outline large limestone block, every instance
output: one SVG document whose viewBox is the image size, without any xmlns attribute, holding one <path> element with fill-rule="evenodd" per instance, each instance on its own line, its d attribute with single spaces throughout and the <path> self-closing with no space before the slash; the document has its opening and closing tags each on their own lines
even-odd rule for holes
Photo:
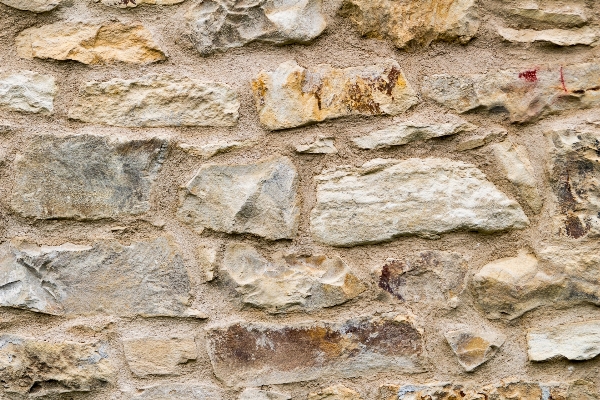
<svg viewBox="0 0 600 400">
<path fill-rule="evenodd" d="M 600 104 L 600 94 L 597 89 L 600 85 L 600 65 L 592 63 L 564 66 L 556 65 L 517 70 L 505 70 L 487 74 L 454 76 L 443 74 L 425 78 L 422 89 L 424 96 L 461 113 L 480 108 L 496 111 L 504 110 L 509 114 L 511 121 L 521 123 L 531 121 L 547 115 L 574 109 L 584 109 Z"/>
<path fill-rule="evenodd" d="M 30 11 L 37 13 L 46 12 L 54 9 L 60 4 L 62 0 L 0 0 L 0 3 L 4 4 L 11 7 L 21 10 Z"/>
<path fill-rule="evenodd" d="M 434 0 L 425 2 L 417 0 L 344 0 L 341 13 L 349 18 L 363 36 L 389 39 L 399 48 L 422 46 L 427 46 L 434 41 L 457 41 L 464 44 L 471 40 L 476 34 L 480 24 L 475 7 L 476 0 Z"/>
<path fill-rule="evenodd" d="M 326 24 L 325 18 L 322 12 L 322 0 L 260 0 L 248 2 L 244 0 L 205 0 L 193 5 L 187 13 L 186 17 L 191 39 L 199 52 L 203 55 L 208 55 L 215 52 L 243 46 L 253 42 L 261 42 L 281 45 L 292 43 L 308 43 L 317 37 L 324 31 Z"/>
<path fill-rule="evenodd" d="M 264 258 L 254 247 L 244 244 L 230 244 L 226 250 L 222 268 L 242 298 L 243 303 L 262 308 L 271 313 L 285 312 L 299 309 L 308 311 L 342 304 L 363 292 L 367 289 L 351 272 L 347 265 L 339 257 L 313 256 L 304 256 L 277 253 L 272 256 L 272 263 Z"/>
<path fill-rule="evenodd" d="M 201 384 L 189 384 L 169 384 L 145 388 L 141 394 L 132 398 L 136 400 L 223 400 L 223 391 L 216 386 Z"/>
<path fill-rule="evenodd" d="M 290 325 L 273 325 L 258 323 L 237 323 L 221 328 L 213 328 L 207 332 L 209 354 L 216 376 L 229 386 L 255 386 L 303 381 L 337 376 L 342 377 L 367 376 L 381 372 L 392 373 L 412 373 L 422 371 L 419 362 L 423 347 L 421 332 L 408 320 L 402 317 L 362 317 L 341 324 L 325 323 L 310 323 Z"/>
<path fill-rule="evenodd" d="M 506 339 L 505 335 L 488 331 L 482 331 L 466 328 L 457 330 L 446 332 L 444 336 L 457 357 L 459 362 L 464 369 L 469 372 L 493 358 Z"/>
<path fill-rule="evenodd" d="M 53 111 L 54 97 L 57 91 L 55 80 L 52 76 L 43 75 L 28 71 L 24 71 L 16 74 L 0 74 L 0 108 L 24 112 L 33 113 L 51 114 Z"/>
<path fill-rule="evenodd" d="M 329 65 L 323 64 L 310 69 L 299 66 L 294 60 L 281 64 L 275 71 L 269 72 L 262 71 L 252 83 L 252 86 L 261 123 L 267 128 L 273 130 L 297 127 L 316 122 L 352 115 L 396 115 L 404 112 L 418 102 L 418 97 L 407 81 L 397 62 L 390 59 L 383 64 L 342 69 L 335 69 Z"/>
<path fill-rule="evenodd" d="M 66 22 L 57 22 L 57 23 L 26 29 L 19 34 L 16 39 L 17 53 L 21 57 L 30 59 L 34 58 L 64 60 L 74 60 L 86 64 L 95 64 L 117 62 L 144 64 L 165 60 L 166 56 L 147 29 L 139 23 L 133 23 L 107 22 L 99 24 L 80 22 L 76 23 Z"/>
<path fill-rule="evenodd" d="M 90 82 L 86 84 L 76 102 L 69 111 L 69 118 L 91 123 L 130 127 L 193 126 L 234 126 L 237 122 L 240 104 L 236 93 L 227 85 L 215 82 L 205 82 L 184 77 L 176 77 L 169 75 L 148 75 L 129 80 L 116 78 L 105 82 Z"/>
<path fill-rule="evenodd" d="M 198 353 L 195 342 L 193 338 L 170 338 L 172 339 L 144 337 L 144 338 L 123 339 L 123 347 L 126 361 L 133 374 L 139 377 L 146 377 L 152 375 L 181 375 L 180 365 L 197 358 Z"/>
<path fill-rule="evenodd" d="M 567 324 L 555 327 L 530 329 L 527 336 L 528 342 L 528 352 L 529 360 L 534 361 L 544 361 L 559 358 L 564 358 L 577 361 L 588 360 L 593 358 L 600 354 L 600 321 L 595 320 L 578 323 Z"/>
<path fill-rule="evenodd" d="M 317 201 L 310 218 L 312 235 L 320 242 L 334 246 L 350 246 L 387 241 L 400 236 L 417 236 L 434 238 L 444 233 L 466 230 L 470 231 L 493 232 L 525 228 L 530 223 L 520 206 L 495 187 L 480 170 L 471 164 L 445 159 L 429 158 L 425 159 L 391 160 L 375 159 L 358 168 L 342 167 L 327 171 L 316 177 L 317 185 Z"/>
<path fill-rule="evenodd" d="M 149 317 L 204 317 L 197 311 L 189 308 L 191 300 L 190 291 L 190 280 L 178 247 L 167 237 L 159 237 L 154 240 L 133 243 L 126 247 L 115 241 L 98 242 L 91 246 L 64 244 L 60 246 L 41 246 L 15 241 L 0 246 L 0 305 L 53 315 L 78 316 L 107 315 L 130 317 L 138 316 Z"/>
<path fill-rule="evenodd" d="M 24 396 L 21 398 L 29 398 L 75 392 L 88 392 L 114 381 L 115 372 L 105 343 L 97 343 L 53 342 L 37 340 L 25 337 L 2 335 L 0 339 L 0 377 L 3 393 Z"/>
<path fill-rule="evenodd" d="M 229 165 L 209 164 L 203 165 L 183 190 L 181 204 L 177 215 L 181 221 L 188 224 L 199 233 L 206 228 L 221 232 L 232 233 L 248 233 L 274 240 L 294 237 L 298 229 L 299 219 L 299 200 L 297 195 L 298 179 L 295 167 L 287 157 L 273 157 L 250 164 L 242 165 Z"/>
<path fill-rule="evenodd" d="M 595 29 L 587 27 L 575 30 L 554 29 L 542 30 L 538 30 L 524 29 L 520 30 L 503 27 L 497 27 L 498 33 L 505 41 L 520 43 L 536 43 L 534 42 L 550 43 L 559 46 L 594 45 L 600 38 L 600 32 Z"/>
<path fill-rule="evenodd" d="M 168 141 L 161 139 L 115 140 L 99 136 L 83 134 L 63 137 L 48 135 L 36 135 L 25 149 L 17 156 L 12 173 L 14 177 L 15 183 L 12 191 L 11 208 L 23 216 L 41 219 L 67 219 L 92 220 L 142 214 L 148 211 L 150 207 L 149 201 L 152 185 L 167 153 Z"/>
<path fill-rule="evenodd" d="M 96 2 L 101 1 L 101 3 L 107 6 L 119 8 L 131 8 L 139 6 L 144 4 L 159 5 L 172 5 L 181 3 L 186 0 L 95 0 Z"/>
</svg>

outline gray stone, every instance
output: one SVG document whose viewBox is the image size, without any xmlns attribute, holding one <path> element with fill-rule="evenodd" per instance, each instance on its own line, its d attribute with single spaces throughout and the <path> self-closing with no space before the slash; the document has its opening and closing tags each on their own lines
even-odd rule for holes
<svg viewBox="0 0 600 400">
<path fill-rule="evenodd" d="M 478 331 L 466 328 L 458 330 L 446 332 L 445 337 L 453 351 L 456 355 L 459 362 L 467 372 L 471 372 L 479 366 L 493 358 L 506 339 L 505 335 L 487 331 Z"/>
<path fill-rule="evenodd" d="M 256 388 L 246 388 L 241 394 L 238 400 L 290 400 L 291 396 L 282 393 L 271 391 L 263 390 Z"/>
<path fill-rule="evenodd" d="M 53 76 L 43 75 L 28 71 L 24 71 L 16 74 L 0 74 L 0 108 L 30 113 L 40 113 L 48 115 L 53 112 L 54 99 L 57 89 Z"/>
<path fill-rule="evenodd" d="M 144 337 L 144 338 L 123 339 L 123 348 L 126 361 L 133 374 L 139 377 L 145 377 L 153 375 L 180 375 L 181 373 L 179 366 L 197 358 L 198 353 L 195 342 L 193 338 L 169 338 L 171 339 Z"/>
<path fill-rule="evenodd" d="M 329 137 L 319 136 L 313 143 L 307 144 L 297 145 L 295 148 L 296 152 L 300 153 L 311 154 L 334 154 L 338 152 L 334 144 L 334 137 Z"/>
<path fill-rule="evenodd" d="M 0 4 L 1 3 L 6 5 L 20 10 L 29 11 L 37 13 L 46 12 L 54 9 L 60 4 L 62 0 L 0 0 Z"/>
<path fill-rule="evenodd" d="M 528 356 L 530 361 L 544 361 L 559 358 L 564 358 L 577 361 L 588 360 L 594 358 L 600 354 L 600 321 L 596 320 L 576 323 L 572 323 L 548 328 L 538 328 L 530 329 L 527 336 L 528 344 Z"/>
<path fill-rule="evenodd" d="M 492 127 L 481 128 L 476 130 L 473 134 L 467 135 L 461 140 L 457 146 L 457 151 L 463 151 L 475 149 L 486 145 L 496 140 L 502 140 L 506 137 L 508 133 L 506 129 L 501 127 L 496 127 L 492 126 Z"/>
<path fill-rule="evenodd" d="M 234 150 L 250 147 L 254 142 L 249 140 L 243 141 L 222 141 L 217 141 L 196 145 L 192 145 L 184 143 L 178 144 L 178 147 L 187 153 L 197 157 L 207 159 L 221 153 L 225 153 Z"/>
<path fill-rule="evenodd" d="M 133 397 L 133 399 L 140 400 L 223 400 L 223 393 L 221 389 L 216 386 L 200 384 L 189 384 L 171 384 L 156 386 L 145 388 L 140 395 Z"/>
</svg>

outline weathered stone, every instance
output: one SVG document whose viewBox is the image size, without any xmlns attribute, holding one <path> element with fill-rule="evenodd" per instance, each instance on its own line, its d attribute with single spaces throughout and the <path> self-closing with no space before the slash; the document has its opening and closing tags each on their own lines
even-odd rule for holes
<svg viewBox="0 0 600 400">
<path fill-rule="evenodd" d="M 359 393 L 344 386 L 340 384 L 334 386 L 321 390 L 315 393 L 310 393 L 308 396 L 308 400 L 363 400 Z"/>
<path fill-rule="evenodd" d="M 4 4 L 11 7 L 21 10 L 30 11 L 37 13 L 46 12 L 54 9 L 60 4 L 62 0 L 0 0 L 0 3 Z"/>
<path fill-rule="evenodd" d="M 326 26 L 325 18 L 322 12 L 322 0 L 260 0 L 249 2 L 242 0 L 205 0 L 192 6 L 186 15 L 189 30 L 195 46 L 202 55 L 208 55 L 217 51 L 225 51 L 229 49 L 243 46 L 253 42 L 261 42 L 274 44 L 307 43 L 319 36 L 324 30 Z"/>
<path fill-rule="evenodd" d="M 30 338 L 4 335 L 0 337 L 0 380 L 4 394 L 13 394 L 25 396 L 29 398 L 71 392 L 87 392 L 107 384 L 114 380 L 115 371 L 107 351 L 106 343 L 87 344 L 70 342 L 52 342 L 35 340 Z"/>
<path fill-rule="evenodd" d="M 529 330 L 527 338 L 528 340 L 528 352 L 529 360 L 534 361 L 544 361 L 556 358 L 564 358 L 579 361 L 592 359 L 600 354 L 600 321 L 587 321 L 580 323 L 574 323 L 542 329 L 538 328 Z"/>
<path fill-rule="evenodd" d="M 334 144 L 334 137 L 329 137 L 319 136 L 313 143 L 307 144 L 297 145 L 295 148 L 296 152 L 300 153 L 313 154 L 334 154 L 338 152 Z"/>
<path fill-rule="evenodd" d="M 250 233 L 273 240 L 294 237 L 298 229 L 299 219 L 299 200 L 297 196 L 298 179 L 296 169 L 287 157 L 273 157 L 245 165 L 229 165 L 207 164 L 202 166 L 186 187 L 182 195 L 181 205 L 178 211 L 178 219 L 192 226 L 197 232 L 202 232 L 205 228 L 228 233 Z"/>
<path fill-rule="evenodd" d="M 198 263 L 203 273 L 205 281 L 212 281 L 214 278 L 214 274 L 217 264 L 217 252 L 218 250 L 216 246 L 206 245 L 199 245 L 196 254 Z"/>
<path fill-rule="evenodd" d="M 418 97 L 406 80 L 397 61 L 389 60 L 383 64 L 364 67 L 356 67 L 344 69 L 335 69 L 328 65 L 323 64 L 309 70 L 302 67 L 293 61 L 283 63 L 273 72 L 261 72 L 252 84 L 261 123 L 267 128 L 273 130 L 291 128 L 335 118 L 353 115 L 396 115 L 404 112 L 418 102 Z"/>
<path fill-rule="evenodd" d="M 217 141 L 199 145 L 192 145 L 181 143 L 177 146 L 184 151 L 194 156 L 208 159 L 218 154 L 227 152 L 232 150 L 245 148 L 250 146 L 255 142 L 249 141 Z"/>
<path fill-rule="evenodd" d="M 126 24 L 118 22 L 107 22 L 102 24 L 59 22 L 49 25 L 25 29 L 16 37 L 17 53 L 21 57 L 30 59 L 34 58 L 77 61 L 86 64 L 95 64 L 116 62 L 143 64 L 166 60 L 166 56 L 152 37 L 151 33 L 142 25 L 138 23 Z"/>
<path fill-rule="evenodd" d="M 193 80 L 186 77 L 175 77 L 168 75 L 147 75 L 133 80 L 115 79 L 105 82 L 93 82 L 87 83 L 73 107 L 69 111 L 69 118 L 91 123 L 130 127 L 193 126 L 234 126 L 237 122 L 240 104 L 236 93 L 226 84 Z"/>
<path fill-rule="evenodd" d="M 468 269 L 466 261 L 460 254 L 437 251 L 424 251 L 402 259 L 388 259 L 384 265 L 375 269 L 375 274 L 379 288 L 389 293 L 399 300 L 444 306 L 456 307 L 459 301 L 459 297 L 465 289 L 465 280 Z"/>
<path fill-rule="evenodd" d="M 524 6 L 512 7 L 505 9 L 513 16 L 518 16 L 527 20 L 531 23 L 537 22 L 542 23 L 546 23 L 555 26 L 574 27 L 578 27 L 587 23 L 588 19 L 584 4 L 578 1 L 571 0 L 567 4 L 553 3 L 547 4 L 541 3 L 540 5 L 534 4 L 528 4 Z"/>
<path fill-rule="evenodd" d="M 63 137 L 51 135 L 39 135 L 34 137 L 28 146 L 17 156 L 13 171 L 15 182 L 12 192 L 11 208 L 23 216 L 44 219 L 70 219 L 91 220 L 143 214 L 150 209 L 149 201 L 152 185 L 166 155 L 168 143 L 165 139 L 115 140 L 100 136 L 82 134 Z"/>
<path fill-rule="evenodd" d="M 363 36 L 390 39 L 399 48 L 422 46 L 427 46 L 434 41 L 457 41 L 461 43 L 466 43 L 474 37 L 479 27 L 479 21 L 475 8 L 476 0 L 435 0 L 424 3 L 420 1 L 408 0 L 397 1 L 391 0 L 345 0 L 342 7 L 341 13 L 352 21 Z"/>
<path fill-rule="evenodd" d="M 558 46 L 593 45 L 600 39 L 600 34 L 597 30 L 587 27 L 576 30 L 550 29 L 546 30 L 536 30 L 526 29 L 518 30 L 499 26 L 497 29 L 499 35 L 504 39 L 511 42 L 526 43 L 534 43 L 536 42 L 551 43 Z"/>
<path fill-rule="evenodd" d="M 163 316 L 178 317 L 204 317 L 200 312 L 189 308 L 190 298 L 190 281 L 178 247 L 166 237 L 160 237 L 152 241 L 134 242 L 126 247 L 115 241 L 99 242 L 91 246 L 67 244 L 59 246 L 38 246 L 23 242 L 4 243 L 0 248 L 0 305 L 54 315 L 78 316 L 107 315 L 130 317 L 134 316 L 155 317 Z"/>
<path fill-rule="evenodd" d="M 450 122 L 437 124 L 433 123 L 409 122 L 401 123 L 382 130 L 376 131 L 371 134 L 353 139 L 353 141 L 359 148 L 366 149 L 379 149 L 408 144 L 408 143 L 421 140 L 423 141 L 446 136 L 454 135 L 460 133 L 474 130 L 475 126 L 461 119 L 457 118 Z"/>
<path fill-rule="evenodd" d="M 347 265 L 338 257 L 330 258 L 323 256 L 300 256 L 296 254 L 287 254 L 275 253 L 272 257 L 272 263 L 264 258 L 254 247 L 244 244 L 230 244 L 226 250 L 222 268 L 227 274 L 229 279 L 240 294 L 244 303 L 264 309 L 269 312 L 274 313 L 290 311 L 299 309 L 308 310 L 330 307 L 343 303 L 357 296 L 367 289 L 351 272 Z"/>
<path fill-rule="evenodd" d="M 159 5 L 172 5 L 181 3 L 186 0 L 94 0 L 97 1 L 101 1 L 101 3 L 107 6 L 119 8 L 131 8 L 136 7 L 140 5 L 146 4 Z"/>
<path fill-rule="evenodd" d="M 467 75 L 463 76 L 435 75 L 425 78 L 422 90 L 424 96 L 461 113 L 480 108 L 491 110 L 506 110 L 513 122 L 523 123 L 551 114 L 573 109 L 585 109 L 600 104 L 600 96 L 597 89 L 600 82 L 600 65 L 591 63 L 565 66 L 536 67 L 532 69 L 508 70 L 482 75 Z"/>
<path fill-rule="evenodd" d="M 470 164 L 446 159 L 429 158 L 425 159 L 392 160 L 375 159 L 358 168 L 342 167 L 327 171 L 316 177 L 317 185 L 317 203 L 311 214 L 311 230 L 317 241 L 334 246 L 349 246 L 387 241 L 400 236 L 415 235 L 428 238 L 437 238 L 440 234 L 462 230 L 486 232 L 493 232 L 524 228 L 530 223 L 519 205 L 496 188 L 479 169 Z"/>
<path fill-rule="evenodd" d="M 291 396 L 282 393 L 271 391 L 263 390 L 255 388 L 247 388 L 240 394 L 239 400 L 290 400 Z"/>
<path fill-rule="evenodd" d="M 222 390 L 215 386 L 199 384 L 170 384 L 168 385 L 164 385 L 151 387 L 144 389 L 143 393 L 132 398 L 138 400 L 223 400 L 223 394 Z"/>
<path fill-rule="evenodd" d="M 507 178 L 518 190 L 520 195 L 534 212 L 538 214 L 542 211 L 543 202 L 537 187 L 537 183 L 535 178 L 533 169 L 525 148 L 519 145 L 515 145 L 509 141 L 506 141 L 492 146 L 493 151 L 498 162 L 502 166 Z"/>
<path fill-rule="evenodd" d="M 127 339 L 123 340 L 124 355 L 128 365 L 135 376 L 142 377 L 146 377 L 152 375 L 180 375 L 179 366 L 197 358 L 198 353 L 195 342 L 193 338 L 174 338 L 168 339 L 147 337 L 145 338 Z"/>
<path fill-rule="evenodd" d="M 479 366 L 493 358 L 506 339 L 506 335 L 485 331 L 476 331 L 467 328 L 458 330 L 446 332 L 445 337 L 453 351 L 456 355 L 460 364 L 467 371 L 472 371 Z"/>
<path fill-rule="evenodd" d="M 465 137 L 457 146 L 457 151 L 464 151 L 474 149 L 483 146 L 492 142 L 496 140 L 502 140 L 506 137 L 508 132 L 505 128 L 499 127 L 490 127 L 488 128 L 481 128 L 477 130 L 472 134 Z"/>
<path fill-rule="evenodd" d="M 28 71 L 24 71 L 16 74 L 0 74 L 0 108 L 31 113 L 51 114 L 53 111 L 54 97 L 57 91 L 57 87 L 53 76 L 43 75 Z"/>
<path fill-rule="evenodd" d="M 254 386 L 303 381 L 334 376 L 347 377 L 359 376 L 363 377 L 380 372 L 393 373 L 397 372 L 410 373 L 421 371 L 419 360 L 423 348 L 421 332 L 415 328 L 411 322 L 402 317 L 362 317 L 342 324 L 322 323 L 310 323 L 284 326 L 238 323 L 222 328 L 213 328 L 207 334 L 209 354 L 216 376 L 230 386 L 250 385 Z"/>
</svg>

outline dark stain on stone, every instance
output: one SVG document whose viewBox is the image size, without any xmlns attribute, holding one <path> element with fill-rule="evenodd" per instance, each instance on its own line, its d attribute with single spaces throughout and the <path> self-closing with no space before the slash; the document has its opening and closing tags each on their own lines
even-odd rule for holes
<svg viewBox="0 0 600 400">
<path fill-rule="evenodd" d="M 385 264 L 382 268 L 381 274 L 379 278 L 378 286 L 382 289 L 386 291 L 394 296 L 399 300 L 404 300 L 399 291 L 399 290 L 406 282 L 402 276 L 405 271 L 403 263 L 398 260 L 393 260 L 390 262 Z"/>
<path fill-rule="evenodd" d="M 379 104 L 374 100 L 372 92 L 373 90 L 373 83 L 364 81 L 360 79 L 355 82 L 350 84 L 349 84 L 346 91 L 347 95 L 345 102 L 350 112 L 351 111 L 357 111 L 363 113 L 375 115 L 382 114 Z"/>
<path fill-rule="evenodd" d="M 528 82 L 537 82 L 538 80 L 537 74 L 537 70 L 529 70 L 521 72 L 518 75 L 519 78 L 524 80 Z"/>
<path fill-rule="evenodd" d="M 573 238 L 578 239 L 585 236 L 589 231 L 589 226 L 583 224 L 580 218 L 575 214 L 570 213 L 566 216 L 565 225 L 565 231 L 567 235 Z"/>
</svg>

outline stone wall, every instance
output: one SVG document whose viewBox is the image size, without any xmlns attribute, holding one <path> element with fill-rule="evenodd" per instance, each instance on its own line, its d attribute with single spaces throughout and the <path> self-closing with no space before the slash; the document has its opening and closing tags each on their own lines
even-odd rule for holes
<svg viewBox="0 0 600 400">
<path fill-rule="evenodd" d="M 587 0 L 0 0 L 0 398 L 187 400 L 358 400 L 598 400 L 600 339 L 600 67 L 600 4 Z"/>
</svg>

